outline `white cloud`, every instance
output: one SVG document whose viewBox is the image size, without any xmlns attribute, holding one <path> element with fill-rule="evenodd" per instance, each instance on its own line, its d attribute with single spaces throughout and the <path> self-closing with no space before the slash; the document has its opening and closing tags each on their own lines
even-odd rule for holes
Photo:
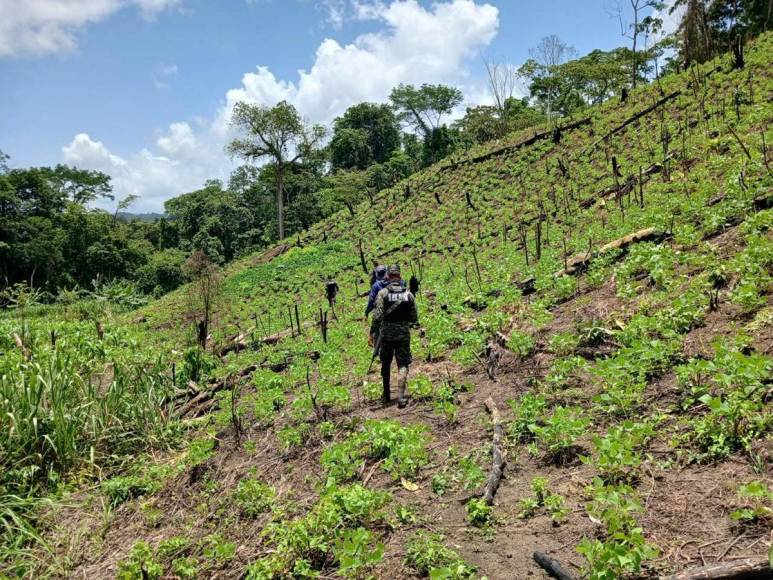
<svg viewBox="0 0 773 580">
<path fill-rule="evenodd" d="M 299 71 L 298 81 L 278 80 L 266 66 L 243 76 L 242 86 L 227 92 L 225 106 L 221 112 L 221 120 L 227 120 L 234 103 L 241 100 L 269 104 L 285 99 L 293 103 L 302 112 L 315 122 L 329 122 L 351 105 L 363 101 L 385 101 L 393 87 L 400 83 L 447 82 L 462 85 L 469 80 L 464 62 L 477 54 L 493 40 L 498 30 L 498 9 L 488 4 L 478 4 L 471 0 L 457 0 L 434 4 L 431 9 L 424 8 L 415 0 L 397 0 L 388 5 L 381 3 L 356 3 L 358 19 L 379 20 L 387 26 L 385 31 L 361 35 L 352 43 L 343 46 L 333 39 L 325 39 L 317 49 L 314 63 L 310 69 Z"/>
<path fill-rule="evenodd" d="M 82 167 L 101 171 L 111 176 L 115 196 L 119 199 L 129 194 L 140 195 L 139 199 L 132 208 L 138 211 L 157 211 L 163 209 L 163 201 L 178 194 L 198 188 L 208 179 L 229 171 L 228 162 L 222 154 L 215 156 L 199 155 L 196 140 L 186 123 L 173 124 L 168 134 L 158 139 L 157 145 L 164 155 L 155 155 L 146 148 L 126 158 L 111 153 L 101 141 L 94 140 L 87 134 L 77 134 L 69 144 L 62 148 L 64 162 Z M 99 204 L 105 207 L 113 205 L 106 201 Z"/>
<path fill-rule="evenodd" d="M 156 69 L 153 81 L 156 88 L 160 90 L 164 90 L 170 88 L 169 79 L 172 77 L 177 76 L 178 72 L 178 68 L 176 64 L 160 64 Z"/>
<path fill-rule="evenodd" d="M 290 101 L 312 122 L 328 123 L 351 105 L 364 101 L 385 102 L 392 88 L 400 83 L 448 83 L 462 88 L 471 103 L 485 100 L 482 80 L 471 77 L 466 65 L 492 42 L 498 31 L 499 13 L 495 7 L 470 0 L 447 0 L 425 8 L 415 0 L 394 0 L 390 3 L 374 2 L 356 2 L 351 5 L 357 18 L 374 21 L 382 25 L 382 31 L 361 35 L 348 45 L 330 38 L 326 39 L 317 48 L 312 65 L 306 70 L 300 70 L 296 79 L 280 79 L 265 65 L 243 75 L 241 86 L 226 91 L 223 103 L 209 121 L 200 121 L 194 126 L 184 122 L 174 123 L 156 141 L 157 156 L 146 149 L 127 157 L 116 156 L 102 143 L 84 134 L 78 135 L 63 150 L 65 161 L 106 172 L 113 176 L 117 197 L 132 192 L 142 196 L 136 207 L 143 210 L 159 210 L 164 199 L 200 187 L 207 178 L 226 178 L 233 165 L 222 150 L 231 136 L 229 121 L 233 105 L 239 101 L 272 105 L 281 100 Z"/>
<path fill-rule="evenodd" d="M 0 58 L 5 57 L 23 55 L 37 56 L 50 53 L 73 50 L 77 44 L 77 36 L 86 26 L 103 20 L 118 11 L 129 6 L 136 7 L 144 19 L 152 20 L 163 10 L 180 4 L 183 0 L 0 0 Z"/>
</svg>

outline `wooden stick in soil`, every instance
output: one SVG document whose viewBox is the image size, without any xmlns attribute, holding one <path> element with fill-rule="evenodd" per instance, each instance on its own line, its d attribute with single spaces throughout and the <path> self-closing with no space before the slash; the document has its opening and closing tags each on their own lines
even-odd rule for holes
<svg viewBox="0 0 773 580">
<path fill-rule="evenodd" d="M 536 550 L 533 554 L 533 558 L 537 564 L 541 567 L 552 577 L 558 580 L 576 580 L 576 577 L 570 572 L 566 568 L 561 562 L 544 553 Z"/>
<path fill-rule="evenodd" d="M 24 360 L 29 361 L 31 357 L 29 351 L 21 338 L 18 334 L 14 333 L 13 336 L 14 341 L 21 352 Z"/>
<path fill-rule="evenodd" d="M 505 458 L 502 450 L 503 426 L 498 408 L 492 398 L 488 397 L 485 402 L 486 411 L 491 415 L 494 428 L 492 451 L 492 467 L 487 479 L 482 496 L 484 500 L 488 505 L 492 504 L 502 478 L 505 464 Z"/>
<path fill-rule="evenodd" d="M 669 576 L 661 576 L 659 580 L 753 580 L 770 578 L 772 572 L 768 558 L 750 558 L 727 564 L 712 564 L 698 568 L 691 569 Z"/>
</svg>

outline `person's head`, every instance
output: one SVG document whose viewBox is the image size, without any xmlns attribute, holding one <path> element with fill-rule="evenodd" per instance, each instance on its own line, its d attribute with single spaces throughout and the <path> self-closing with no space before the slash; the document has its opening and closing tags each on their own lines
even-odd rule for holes
<svg viewBox="0 0 773 580">
<path fill-rule="evenodd" d="M 384 265 L 377 265 L 375 269 L 375 275 L 377 280 L 383 280 L 387 275 L 387 267 Z"/>
<path fill-rule="evenodd" d="M 392 265 L 390 265 L 387 271 L 388 279 L 391 281 L 399 281 L 401 278 L 401 274 L 400 267 L 397 263 Z"/>
</svg>

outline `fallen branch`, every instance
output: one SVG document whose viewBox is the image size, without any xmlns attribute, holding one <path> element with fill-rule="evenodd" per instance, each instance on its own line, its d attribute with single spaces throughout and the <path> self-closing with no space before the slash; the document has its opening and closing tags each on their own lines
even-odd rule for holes
<svg viewBox="0 0 773 580">
<path fill-rule="evenodd" d="M 647 241 L 658 241 L 664 239 L 668 235 L 658 231 L 654 228 L 647 228 L 627 235 L 604 245 L 595 252 L 585 252 L 575 256 L 567 260 L 566 267 L 554 273 L 555 278 L 565 275 L 575 275 L 580 273 L 585 270 L 593 257 L 614 250 L 624 250 L 632 244 Z"/>
<path fill-rule="evenodd" d="M 599 139 L 590 146 L 589 149 L 593 149 L 599 145 L 602 142 L 618 133 L 634 122 L 652 112 L 671 100 L 677 97 L 681 94 L 681 90 L 677 90 L 665 96 L 652 105 L 633 115 L 621 124 L 614 128 Z"/>
<path fill-rule="evenodd" d="M 554 137 L 555 129 L 551 129 L 537 133 L 525 140 L 512 145 L 508 145 L 482 154 L 458 161 L 452 164 L 440 168 L 440 171 L 447 171 L 457 169 L 459 165 L 482 162 L 496 156 L 506 154 L 531 145 L 541 140 Z M 560 132 L 571 130 L 590 123 L 591 118 L 585 118 L 566 125 L 560 128 Z"/>
<path fill-rule="evenodd" d="M 505 464 L 505 459 L 501 444 L 504 430 L 499 411 L 495 403 L 491 397 L 488 397 L 485 402 L 486 409 L 491 416 L 494 428 L 492 451 L 492 467 L 485 486 L 482 497 L 487 504 L 492 504 L 502 478 Z"/>
<path fill-rule="evenodd" d="M 750 580 L 771 578 L 773 571 L 770 566 L 768 558 L 755 559 L 749 558 L 726 564 L 713 564 L 680 572 L 676 574 L 668 576 L 661 576 L 659 580 Z"/>
<path fill-rule="evenodd" d="M 205 390 L 199 391 L 198 387 L 193 381 L 189 381 L 188 387 L 189 391 L 197 393 L 194 397 L 185 402 L 177 411 L 177 415 L 181 418 L 188 416 L 193 417 L 197 417 L 201 415 L 214 404 L 214 395 L 219 392 L 229 387 L 232 388 L 241 379 L 247 377 L 261 366 L 257 364 L 251 364 L 240 371 L 236 377 L 228 377 L 212 383 L 211 387 Z"/>
<path fill-rule="evenodd" d="M 604 199 L 614 194 L 618 193 L 618 188 L 614 185 L 599 192 L 593 197 L 583 200 L 579 204 L 582 209 L 587 209 L 596 204 L 599 199 Z M 639 175 L 637 171 L 637 174 L 633 174 L 629 176 L 620 187 L 619 192 L 620 196 L 627 195 L 639 182 Z M 660 173 L 663 169 L 663 164 L 656 162 L 649 166 L 640 173 L 644 183 L 646 183 L 652 175 Z M 665 160 L 669 161 L 676 157 L 672 151 Z"/>
<path fill-rule="evenodd" d="M 536 551 L 533 554 L 533 558 L 537 564 L 545 570 L 550 576 L 559 580 L 575 580 L 576 578 L 572 573 L 567 570 L 561 562 L 542 552 Z"/>
</svg>

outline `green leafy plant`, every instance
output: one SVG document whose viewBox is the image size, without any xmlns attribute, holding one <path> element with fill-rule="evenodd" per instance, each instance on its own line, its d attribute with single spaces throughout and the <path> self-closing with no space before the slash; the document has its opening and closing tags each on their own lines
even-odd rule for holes
<svg viewBox="0 0 773 580">
<path fill-rule="evenodd" d="M 406 550 L 406 563 L 423 577 L 438 578 L 451 578 L 461 580 L 467 580 L 474 577 L 475 569 L 464 561 L 458 552 L 443 544 L 443 536 L 420 531 L 409 539 Z"/>
<path fill-rule="evenodd" d="M 635 516 L 643 510 L 632 488 L 626 485 L 607 485 L 599 478 L 595 478 L 589 489 L 592 499 L 591 503 L 586 508 L 590 516 L 601 522 L 605 528 L 605 537 L 601 539 L 584 538 L 577 548 L 578 552 L 585 556 L 587 564 L 585 571 L 589 578 L 597 580 L 614 580 L 629 574 L 635 574 L 640 571 L 642 562 L 657 556 L 659 550 L 646 542 Z"/>
<path fill-rule="evenodd" d="M 555 525 L 559 524 L 565 520 L 569 512 L 565 505 L 565 501 L 564 497 L 550 490 L 548 486 L 548 478 L 534 477 L 531 483 L 532 495 L 522 498 L 519 503 L 520 508 L 518 518 L 527 519 L 534 517 L 540 508 L 545 508 L 545 510 L 550 516 Z"/>
<path fill-rule="evenodd" d="M 509 400 L 508 402 L 513 414 L 513 419 L 508 423 L 507 432 L 509 440 L 513 443 L 519 443 L 530 440 L 533 436 L 533 431 L 528 427 L 535 424 L 539 417 L 541 417 L 547 408 L 548 404 L 544 397 L 531 393 L 526 393 L 516 400 Z"/>
<path fill-rule="evenodd" d="M 116 577 L 120 580 L 155 580 L 161 578 L 163 574 L 163 568 L 154 558 L 153 552 L 149 545 L 145 542 L 139 541 L 132 548 L 129 555 L 126 559 L 119 562 Z"/>
<path fill-rule="evenodd" d="M 744 506 L 730 513 L 733 520 L 747 522 L 758 522 L 762 521 L 773 520 L 773 493 L 764 482 L 757 480 L 741 485 L 738 490 L 738 496 L 740 500 L 744 502 Z"/>
<path fill-rule="evenodd" d="M 356 578 L 382 561 L 384 552 L 384 544 L 380 542 L 374 542 L 374 533 L 364 528 L 360 527 L 355 529 L 346 530 L 336 542 L 333 548 L 333 555 L 339 563 L 339 572 L 342 576 Z"/>
<path fill-rule="evenodd" d="M 275 490 L 271 487 L 257 479 L 253 471 L 252 475 L 243 479 L 239 482 L 233 495 L 236 504 L 239 508 L 242 514 L 249 518 L 254 518 L 263 513 L 271 509 L 274 503 L 276 494 Z"/>
<path fill-rule="evenodd" d="M 585 430 L 590 421 L 579 408 L 573 408 L 558 406 L 553 411 L 545 420 L 543 425 L 533 423 L 528 427 L 534 435 L 535 441 L 531 449 L 533 453 L 538 449 L 543 449 L 551 460 L 564 461 L 570 456 L 578 438 L 585 434 Z"/>
<path fill-rule="evenodd" d="M 473 498 L 468 501 L 466 505 L 467 519 L 471 524 L 477 527 L 482 527 L 490 525 L 493 508 L 482 498 Z"/>
<path fill-rule="evenodd" d="M 604 479 L 609 482 L 615 482 L 629 480 L 636 477 L 642 461 L 642 457 L 639 448 L 647 443 L 653 434 L 653 426 L 648 423 L 635 423 L 627 419 L 621 424 L 611 427 L 604 437 L 593 435 L 592 440 L 596 453 L 595 457 L 581 456 L 582 461 L 596 466 Z"/>
</svg>

